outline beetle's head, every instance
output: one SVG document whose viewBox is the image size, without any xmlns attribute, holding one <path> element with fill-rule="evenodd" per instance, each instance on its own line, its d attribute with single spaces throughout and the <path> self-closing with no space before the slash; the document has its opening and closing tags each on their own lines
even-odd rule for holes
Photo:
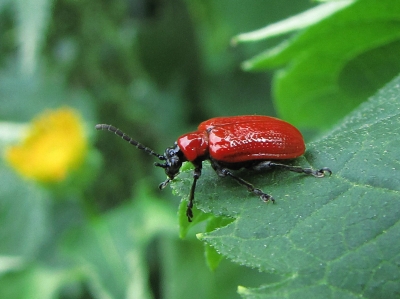
<svg viewBox="0 0 400 299">
<path fill-rule="evenodd" d="M 163 156 L 158 158 L 165 161 L 164 163 L 155 163 L 155 166 L 161 167 L 165 169 L 165 172 L 168 177 L 166 180 L 159 185 L 159 188 L 162 189 L 166 187 L 170 181 L 174 179 L 179 173 L 180 167 L 181 169 L 182 164 L 185 160 L 184 156 L 176 142 L 173 147 L 170 147 L 166 149 Z"/>
</svg>

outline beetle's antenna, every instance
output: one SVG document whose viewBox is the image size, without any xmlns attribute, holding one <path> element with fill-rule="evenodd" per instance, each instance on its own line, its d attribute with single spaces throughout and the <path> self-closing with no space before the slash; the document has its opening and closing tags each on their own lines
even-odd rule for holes
<svg viewBox="0 0 400 299">
<path fill-rule="evenodd" d="M 98 130 L 103 130 L 112 132 L 119 136 L 124 140 L 128 142 L 132 145 L 139 149 L 144 151 L 151 155 L 155 156 L 159 159 L 161 160 L 165 160 L 165 156 L 156 153 L 151 149 L 138 142 L 134 140 L 129 136 L 117 128 L 111 125 L 105 124 L 98 124 L 94 127 Z"/>
</svg>

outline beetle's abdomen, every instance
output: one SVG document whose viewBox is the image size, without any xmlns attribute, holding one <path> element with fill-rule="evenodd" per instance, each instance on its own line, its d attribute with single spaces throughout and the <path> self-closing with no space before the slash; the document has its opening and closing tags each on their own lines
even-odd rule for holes
<svg viewBox="0 0 400 299">
<path fill-rule="evenodd" d="M 233 122 L 229 124 L 225 122 L 221 125 L 214 123 L 208 127 L 208 139 L 209 155 L 216 160 L 231 163 L 243 162 L 252 160 L 287 159 L 295 158 L 302 155 L 305 151 L 305 146 L 303 138 L 301 134 L 295 127 L 284 121 L 275 118 L 263 116 L 257 116 L 244 122 L 240 118 L 238 123 Z"/>
</svg>

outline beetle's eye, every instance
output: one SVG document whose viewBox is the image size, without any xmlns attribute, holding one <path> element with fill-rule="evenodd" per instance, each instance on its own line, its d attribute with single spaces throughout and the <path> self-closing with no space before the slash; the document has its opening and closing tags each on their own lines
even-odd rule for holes
<svg viewBox="0 0 400 299">
<path fill-rule="evenodd" d="M 168 154 L 170 157 L 174 156 L 175 155 L 175 151 L 173 149 L 169 149 Z"/>
</svg>

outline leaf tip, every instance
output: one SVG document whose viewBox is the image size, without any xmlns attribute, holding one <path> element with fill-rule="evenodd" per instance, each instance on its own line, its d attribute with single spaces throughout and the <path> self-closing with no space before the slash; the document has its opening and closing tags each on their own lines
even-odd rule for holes
<svg viewBox="0 0 400 299">
<path fill-rule="evenodd" d="M 197 239 L 201 241 L 204 240 L 205 234 L 203 233 L 197 233 L 196 236 Z"/>
<path fill-rule="evenodd" d="M 230 44 L 232 47 L 236 47 L 238 45 L 239 41 L 239 40 L 238 36 L 233 36 L 235 37 L 231 38 Z"/>
<path fill-rule="evenodd" d="M 241 68 L 245 71 L 249 71 L 253 69 L 252 68 L 253 64 L 249 61 L 245 61 L 241 64 Z"/>
<path fill-rule="evenodd" d="M 245 295 L 250 293 L 249 292 L 248 288 L 239 285 L 237 289 L 237 293 L 241 295 Z"/>
</svg>

